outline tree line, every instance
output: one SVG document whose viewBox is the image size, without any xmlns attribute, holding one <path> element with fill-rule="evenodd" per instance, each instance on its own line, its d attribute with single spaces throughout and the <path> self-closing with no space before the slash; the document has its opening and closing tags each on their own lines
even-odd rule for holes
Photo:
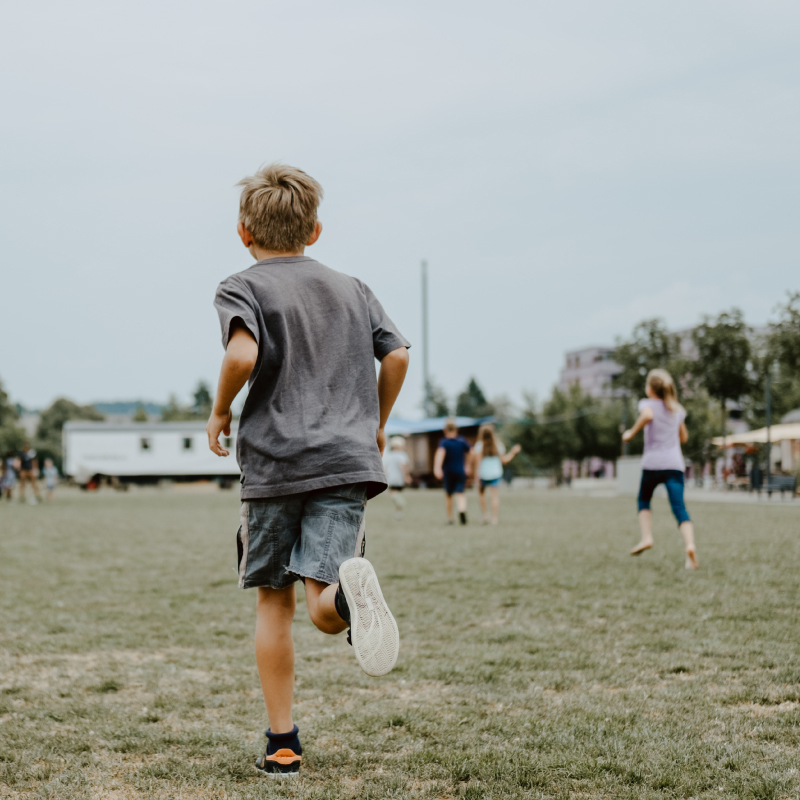
<svg viewBox="0 0 800 800">
<path fill-rule="evenodd" d="M 592 456 L 614 461 L 621 453 L 621 429 L 634 421 L 648 370 L 658 367 L 667 369 L 677 381 L 691 439 L 683 452 L 693 462 L 701 466 L 715 455 L 710 439 L 725 432 L 729 403 L 736 403 L 738 412 L 751 428 L 764 426 L 766 419 L 765 379 L 772 378 L 772 420 L 800 406 L 800 292 L 794 292 L 776 310 L 776 319 L 762 334 L 755 334 L 738 308 L 702 320 L 686 338 L 669 331 L 662 319 L 645 320 L 636 325 L 629 337 L 618 339 L 613 358 L 620 367 L 611 387 L 613 396 L 605 399 L 591 397 L 575 385 L 563 391 L 556 386 L 542 403 L 534 395 L 525 395 L 522 408 L 517 408 L 503 395 L 489 400 L 474 376 L 452 402 L 436 383 L 428 385 L 426 411 L 433 416 L 496 417 L 504 438 L 521 444 L 523 456 L 511 463 L 518 472 L 556 471 L 565 459 L 581 461 Z M 61 431 L 67 420 L 102 420 L 106 417 L 90 405 L 80 405 L 62 396 L 42 412 L 32 443 L 42 458 L 50 457 L 61 466 Z M 190 405 L 181 404 L 173 394 L 160 413 L 163 421 L 206 420 L 213 400 L 207 383 L 199 382 Z M 11 402 L 0 381 L 0 455 L 18 452 L 27 438 L 19 424 L 19 409 Z M 140 405 L 133 420 L 143 422 L 149 417 Z M 641 440 L 632 444 L 631 454 L 641 450 Z"/>
<path fill-rule="evenodd" d="M 434 384 L 430 393 L 439 416 L 453 411 L 460 415 L 480 417 L 496 415 L 504 438 L 521 444 L 523 457 L 511 463 L 516 470 L 530 473 L 557 471 L 564 460 L 582 461 L 593 456 L 613 461 L 622 453 L 621 432 L 636 419 L 638 400 L 644 396 L 645 377 L 650 370 L 659 367 L 669 370 L 679 387 L 681 402 L 686 410 L 690 438 L 683 454 L 700 468 L 717 454 L 710 440 L 726 432 L 731 404 L 752 429 L 766 424 L 765 380 L 771 378 L 772 421 L 800 406 L 800 292 L 792 293 L 776 310 L 776 320 L 759 334 L 746 324 L 742 311 L 735 308 L 715 316 L 707 316 L 687 334 L 672 333 L 661 319 L 645 320 L 636 325 L 629 337 L 617 339 L 613 358 L 621 369 L 612 381 L 610 398 L 593 398 L 575 385 L 563 390 L 556 386 L 543 402 L 527 394 L 522 409 L 514 409 L 505 397 L 489 401 L 473 377 L 451 410 L 443 391 Z M 641 438 L 630 446 L 630 454 L 641 453 Z"/>
</svg>

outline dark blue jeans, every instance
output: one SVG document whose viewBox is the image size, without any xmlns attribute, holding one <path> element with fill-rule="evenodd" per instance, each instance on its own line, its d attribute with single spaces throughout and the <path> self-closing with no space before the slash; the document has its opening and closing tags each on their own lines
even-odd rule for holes
<svg viewBox="0 0 800 800">
<path fill-rule="evenodd" d="M 684 503 L 684 473 L 678 470 L 642 470 L 640 489 L 638 497 L 638 511 L 649 510 L 651 498 L 656 487 L 661 483 L 665 485 L 673 513 L 679 525 L 690 520 L 689 516 Z"/>
</svg>

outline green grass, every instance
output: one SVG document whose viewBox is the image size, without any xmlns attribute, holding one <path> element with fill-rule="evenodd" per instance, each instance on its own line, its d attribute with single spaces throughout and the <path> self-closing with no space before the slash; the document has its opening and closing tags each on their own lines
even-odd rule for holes
<svg viewBox="0 0 800 800">
<path fill-rule="evenodd" d="M 237 502 L 234 494 L 175 491 L 87 496 L 65 493 L 51 506 L 0 505 L 1 650 L 0 655 L 0 796 L 47 798 L 567 798 L 794 798 L 800 796 L 800 570 L 800 504 L 770 507 L 694 504 L 701 572 L 685 572 L 679 538 L 664 501 L 655 502 L 657 547 L 636 560 L 626 554 L 637 539 L 633 500 L 584 498 L 553 492 L 505 495 L 501 527 L 445 528 L 439 494 L 410 494 L 406 521 L 395 523 L 385 497 L 369 504 L 368 549 L 401 629 L 402 651 L 396 670 L 384 679 L 369 679 L 358 667 L 343 637 L 325 637 L 309 623 L 302 600 L 298 603 L 296 716 L 306 753 L 300 781 L 274 783 L 255 774 L 251 765 L 262 747 L 265 718 L 252 652 L 255 593 L 237 590 L 234 573 Z"/>
</svg>

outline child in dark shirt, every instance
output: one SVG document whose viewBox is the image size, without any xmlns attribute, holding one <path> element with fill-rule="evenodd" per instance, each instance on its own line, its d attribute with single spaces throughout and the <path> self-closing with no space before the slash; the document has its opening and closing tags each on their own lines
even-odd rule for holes
<svg viewBox="0 0 800 800">
<path fill-rule="evenodd" d="M 444 429 L 444 437 L 440 442 L 434 458 L 434 474 L 437 479 L 442 481 L 445 493 L 447 524 L 454 524 L 453 515 L 453 496 L 455 495 L 457 508 L 459 513 L 459 520 L 462 525 L 467 524 L 465 487 L 468 473 L 466 465 L 466 457 L 470 450 L 470 445 L 464 438 L 458 435 L 458 428 L 454 420 L 447 420 Z"/>
</svg>

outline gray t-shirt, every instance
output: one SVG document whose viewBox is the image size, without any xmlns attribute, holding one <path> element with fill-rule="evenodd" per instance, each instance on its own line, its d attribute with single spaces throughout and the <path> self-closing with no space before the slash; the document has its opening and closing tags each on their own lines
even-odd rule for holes
<svg viewBox="0 0 800 800">
<path fill-rule="evenodd" d="M 373 293 L 363 282 L 333 270 L 304 255 L 266 259 L 220 283 L 214 302 L 221 322 L 223 347 L 227 347 L 234 320 L 240 319 L 259 344 L 258 359 L 249 380 L 249 391 L 238 426 L 237 454 L 241 472 L 241 499 L 267 498 L 338 485 L 367 482 L 369 498 L 386 489 L 386 480 L 376 438 L 380 419 L 374 358 L 380 359 L 397 348 L 411 346 L 394 325 Z"/>
</svg>

